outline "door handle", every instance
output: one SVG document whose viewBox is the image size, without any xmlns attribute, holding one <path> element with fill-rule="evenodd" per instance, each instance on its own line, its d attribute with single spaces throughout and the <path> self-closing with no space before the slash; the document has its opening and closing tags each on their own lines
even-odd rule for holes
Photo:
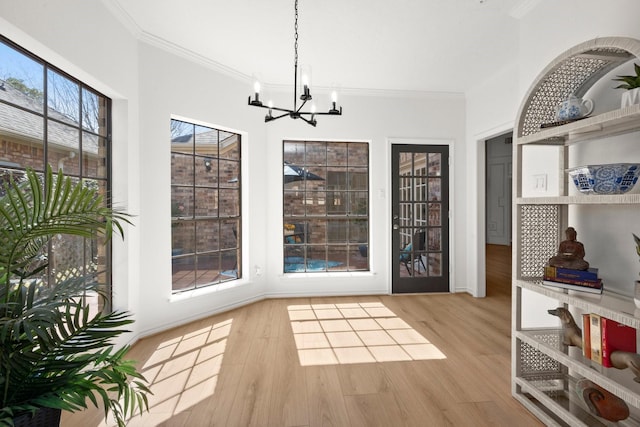
<svg viewBox="0 0 640 427">
<path fill-rule="evenodd" d="M 397 224 L 393 224 L 393 228 L 394 230 L 398 230 L 399 229 L 399 225 Z"/>
</svg>

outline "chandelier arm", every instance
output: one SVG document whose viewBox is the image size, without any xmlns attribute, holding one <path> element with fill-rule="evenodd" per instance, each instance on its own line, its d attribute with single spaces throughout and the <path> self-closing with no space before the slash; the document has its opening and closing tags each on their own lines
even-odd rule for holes
<svg viewBox="0 0 640 427">
<path fill-rule="evenodd" d="M 296 113 L 300 113 L 300 111 L 304 106 L 306 104 L 307 100 L 305 100 L 307 99 L 303 100 L 302 104 L 295 110 Z M 310 113 L 304 113 L 307 114 L 312 114 Z M 295 108 L 295 105 L 294 106 Z"/>
<path fill-rule="evenodd" d="M 289 116 L 290 113 L 285 113 L 283 114 L 278 116 L 272 117 L 274 116 L 268 117 L 270 116 L 265 117 L 265 122 L 268 122 L 273 121 L 279 119 L 283 117 Z"/>
<path fill-rule="evenodd" d="M 339 109 L 341 110 L 335 110 L 338 112 L 330 112 L 332 111 L 326 112 L 317 112 L 313 113 L 309 112 L 301 112 L 298 114 L 315 115 L 342 115 L 342 108 Z"/>
<path fill-rule="evenodd" d="M 302 116 L 299 116 L 300 120 L 301 119 L 308 124 L 314 127 L 317 125 L 316 121 L 312 119 L 313 120 L 309 120 Z M 306 112 L 305 114 L 307 114 Z"/>
<path fill-rule="evenodd" d="M 293 112 L 293 110 L 284 108 L 277 107 L 273 106 L 275 107 L 271 107 L 270 109 L 278 111 L 281 111 L 287 113 L 287 114 Z M 263 108 L 269 108 L 268 106 L 266 107 L 263 106 Z"/>
</svg>

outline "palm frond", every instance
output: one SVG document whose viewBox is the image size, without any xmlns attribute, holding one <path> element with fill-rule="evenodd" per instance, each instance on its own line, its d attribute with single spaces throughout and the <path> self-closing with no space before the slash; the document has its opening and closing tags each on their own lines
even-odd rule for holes
<svg viewBox="0 0 640 427">
<path fill-rule="evenodd" d="M 106 297 L 103 287 L 82 266 L 80 275 L 65 275 L 64 281 L 57 277 L 52 284 L 45 279 L 48 265 L 46 248 L 53 237 L 60 234 L 92 239 L 100 236 L 106 241 L 112 238 L 114 232 L 123 236 L 123 224 L 130 222 L 128 214 L 108 208 L 98 191 L 73 180 L 59 171 L 56 176 L 48 165 L 43 175 L 27 169 L 24 180 L 11 180 L 4 186 L 5 194 L 0 201 L 0 425 L 11 422 L 11 418 L 18 414 L 46 407 L 74 411 L 86 408 L 88 401 L 97 406 L 101 400 L 106 411 L 112 411 L 119 425 L 124 426 L 125 415 L 148 408 L 146 395 L 150 392 L 142 375 L 138 373 L 133 362 L 123 359 L 128 347 L 113 349 L 112 340 L 126 332 L 125 327 L 133 322 L 129 313 L 121 311 L 94 313 L 85 302 L 86 294 L 97 294 Z"/>
</svg>

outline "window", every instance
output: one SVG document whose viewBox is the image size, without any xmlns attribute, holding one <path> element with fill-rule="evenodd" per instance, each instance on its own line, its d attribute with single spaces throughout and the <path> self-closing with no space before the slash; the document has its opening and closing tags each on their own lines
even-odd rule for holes
<svg viewBox="0 0 640 427">
<path fill-rule="evenodd" d="M 368 254 L 369 218 L 368 144 L 357 142 L 324 142 L 284 141 L 283 156 L 284 161 L 283 190 L 283 224 L 284 272 L 369 271 Z"/>
<path fill-rule="evenodd" d="M 240 204 L 240 135 L 180 120 L 171 119 L 171 174 L 172 284 L 173 293 L 239 279 L 241 270 L 239 263 L 241 259 L 240 234 L 241 227 Z"/>
<path fill-rule="evenodd" d="M 41 173 L 49 163 L 54 171 L 61 169 L 69 176 L 87 186 L 99 189 L 106 203 L 110 206 L 110 140 L 111 100 L 86 85 L 0 36 L 0 183 L 12 175 L 18 180 L 28 166 Z M 111 288 L 111 249 L 98 239 L 88 239 L 72 236 L 60 236 L 53 239 L 46 255 L 48 269 L 42 273 L 42 280 L 47 284 L 71 277 L 91 277 Z M 93 295 L 90 303 L 95 304 L 98 309 L 106 308 L 107 302 Z"/>
</svg>

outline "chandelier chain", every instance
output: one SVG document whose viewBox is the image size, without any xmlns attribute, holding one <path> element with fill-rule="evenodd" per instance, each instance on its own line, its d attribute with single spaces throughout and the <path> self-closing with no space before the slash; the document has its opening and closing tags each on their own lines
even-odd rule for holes
<svg viewBox="0 0 640 427">
<path fill-rule="evenodd" d="M 297 67 L 298 61 L 298 0 L 295 0 L 295 16 L 294 33 L 295 31 L 294 38 L 295 43 L 294 41 L 295 62 L 295 66 Z"/>
</svg>

